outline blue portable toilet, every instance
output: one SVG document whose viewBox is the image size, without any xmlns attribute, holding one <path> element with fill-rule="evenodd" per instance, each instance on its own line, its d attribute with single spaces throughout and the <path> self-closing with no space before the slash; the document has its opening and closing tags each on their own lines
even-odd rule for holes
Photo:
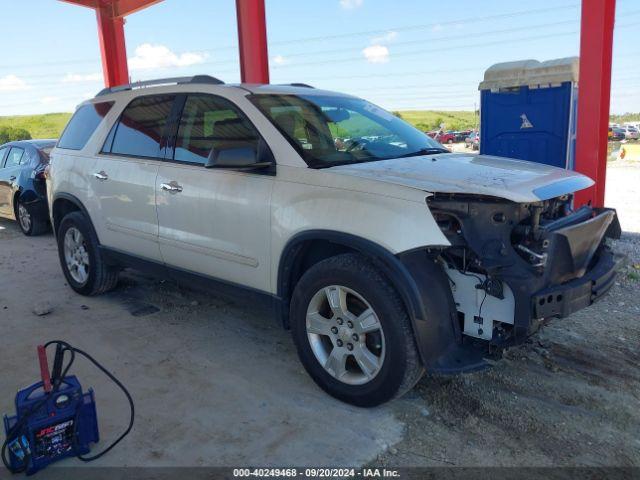
<svg viewBox="0 0 640 480">
<path fill-rule="evenodd" d="M 570 169 L 574 167 L 579 62 L 578 56 L 542 62 L 534 60 L 527 60 L 495 64 L 485 71 L 484 79 L 479 86 L 481 93 L 480 126 L 480 153 L 521 159 Z"/>
</svg>

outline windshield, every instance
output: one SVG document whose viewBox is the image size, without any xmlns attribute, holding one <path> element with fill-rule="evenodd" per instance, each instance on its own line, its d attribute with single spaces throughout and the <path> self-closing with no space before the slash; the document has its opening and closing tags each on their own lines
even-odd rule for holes
<svg viewBox="0 0 640 480">
<path fill-rule="evenodd" d="M 294 95 L 260 94 L 250 96 L 252 101 L 271 121 L 298 151 L 309 166 L 319 168 L 345 164 L 366 162 L 418 155 L 449 152 L 442 145 L 391 113 L 364 100 L 350 97 L 314 95 Z"/>
</svg>

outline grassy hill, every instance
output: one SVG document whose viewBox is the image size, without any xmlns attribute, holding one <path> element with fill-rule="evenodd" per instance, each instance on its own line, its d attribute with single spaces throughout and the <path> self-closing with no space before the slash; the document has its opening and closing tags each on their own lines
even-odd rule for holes
<svg viewBox="0 0 640 480">
<path fill-rule="evenodd" d="M 626 114 L 615 115 L 611 115 L 610 117 L 610 121 L 614 123 L 618 123 L 621 124 L 625 122 L 640 121 L 640 113 L 624 113 Z"/>
<path fill-rule="evenodd" d="M 404 110 L 404 111 L 393 112 L 398 114 L 406 121 L 412 124 L 423 131 L 439 129 L 440 124 L 444 123 L 447 130 L 460 130 L 476 128 L 477 117 L 474 111 L 441 111 L 419 110 Z"/>
<path fill-rule="evenodd" d="M 444 123 L 447 130 L 455 130 L 472 129 L 476 127 L 477 117 L 474 111 L 442 111 L 420 110 L 402 110 L 394 113 L 423 131 L 438 129 L 440 124 Z M 32 138 L 55 138 L 59 136 L 72 113 L 49 113 L 51 114 L 16 116 L 0 116 L 0 127 L 7 126 L 27 129 L 31 134 Z M 612 115 L 610 120 L 620 122 L 634 120 L 640 120 L 640 114 L 629 113 L 622 115 Z"/>
<path fill-rule="evenodd" d="M 70 117 L 72 113 L 50 113 L 50 114 L 15 116 L 0 116 L 0 127 L 7 126 L 18 128 L 23 128 L 30 132 L 32 138 L 57 138 L 62 131 Z"/>
<path fill-rule="evenodd" d="M 439 128 L 440 123 L 444 123 L 446 129 L 470 129 L 476 126 L 476 118 L 473 111 L 438 111 L 416 110 L 407 110 L 393 113 L 399 114 L 404 119 L 422 130 L 431 130 Z M 16 116 L 0 116 L 0 126 L 11 126 L 17 128 L 23 128 L 31 133 L 32 138 L 55 138 L 59 136 L 72 113 L 49 113 L 51 114 Z"/>
</svg>

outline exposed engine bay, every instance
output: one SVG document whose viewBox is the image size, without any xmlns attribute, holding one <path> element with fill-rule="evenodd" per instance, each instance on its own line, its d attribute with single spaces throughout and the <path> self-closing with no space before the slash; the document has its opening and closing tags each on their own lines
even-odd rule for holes
<svg viewBox="0 0 640 480">
<path fill-rule="evenodd" d="M 588 305 L 601 296 L 613 283 L 619 259 L 614 256 L 607 244 L 606 238 L 620 238 L 620 227 L 614 210 L 594 208 L 587 206 L 572 211 L 572 195 L 567 195 L 532 203 L 516 203 L 499 198 L 475 195 L 436 194 L 426 200 L 431 211 L 451 246 L 433 252 L 448 276 L 457 311 L 460 329 L 465 336 L 488 341 L 492 347 L 503 347 L 519 343 L 536 330 L 543 320 L 553 317 L 562 317 Z"/>
</svg>

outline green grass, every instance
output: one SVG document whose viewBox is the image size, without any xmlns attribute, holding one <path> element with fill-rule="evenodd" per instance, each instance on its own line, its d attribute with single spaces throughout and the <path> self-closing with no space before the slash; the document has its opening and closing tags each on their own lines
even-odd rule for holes
<svg viewBox="0 0 640 480">
<path fill-rule="evenodd" d="M 611 115 L 610 117 L 610 121 L 614 123 L 617 123 L 622 124 L 625 122 L 640 121 L 640 113 L 624 113 L 626 114 L 615 115 Z"/>
<path fill-rule="evenodd" d="M 424 131 L 439 129 L 440 124 L 444 123 L 446 130 L 458 130 L 473 129 L 477 127 L 477 117 L 474 111 L 442 111 L 420 110 L 405 110 L 393 113 L 399 114 L 406 121 L 412 124 L 418 128 Z"/>
<path fill-rule="evenodd" d="M 405 120 L 424 131 L 439 129 L 439 124 L 444 123 L 447 130 L 460 130 L 476 128 L 477 116 L 474 111 L 442 111 L 420 110 L 404 110 L 393 113 L 398 114 Z M 72 113 L 49 113 L 51 114 L 0 117 L 0 126 L 11 126 L 28 130 L 33 138 L 55 138 L 59 136 Z M 626 121 L 640 119 L 640 114 L 627 114 L 617 116 L 611 115 L 611 121 Z"/>
<path fill-rule="evenodd" d="M 70 117 L 72 113 L 50 113 L 50 114 L 15 116 L 0 116 L 0 127 L 5 126 L 9 126 L 17 128 L 23 128 L 30 132 L 32 138 L 58 138 Z"/>
<path fill-rule="evenodd" d="M 470 129 L 475 127 L 476 119 L 473 111 L 439 111 L 407 110 L 398 112 L 402 118 L 422 130 L 431 130 L 439 128 L 440 123 L 444 123 L 446 129 Z M 16 116 L 0 116 L 0 126 L 11 126 L 28 130 L 33 138 L 55 138 L 59 136 L 72 113 L 49 113 L 51 114 Z"/>
</svg>

